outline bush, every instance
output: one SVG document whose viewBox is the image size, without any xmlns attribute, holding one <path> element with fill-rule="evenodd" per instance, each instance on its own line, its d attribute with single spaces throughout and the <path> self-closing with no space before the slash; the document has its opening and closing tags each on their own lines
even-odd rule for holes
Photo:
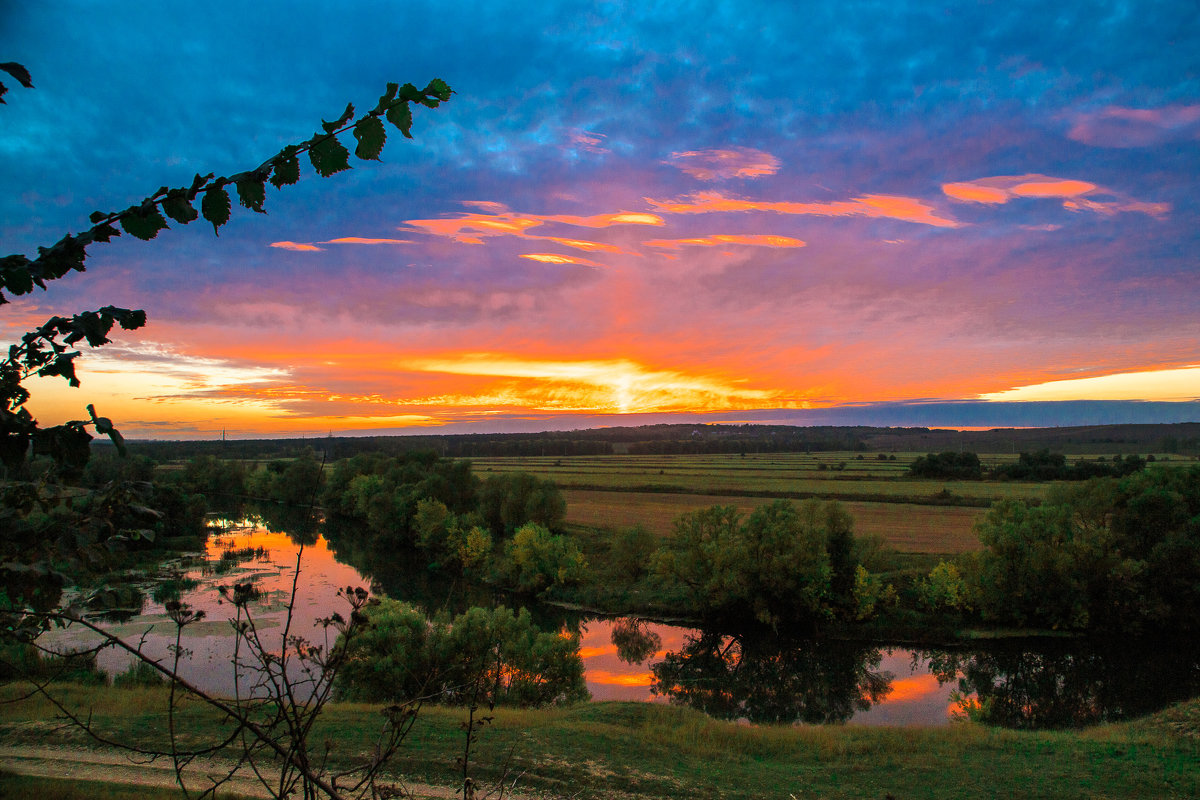
<svg viewBox="0 0 1200 800">
<path fill-rule="evenodd" d="M 336 680 L 339 693 L 346 700 L 377 702 L 404 702 L 427 697 L 446 704 L 469 704 L 475 702 L 530 707 L 568 703 L 588 699 L 577 635 L 566 636 L 536 629 L 527 610 L 472 608 L 452 619 L 445 615 L 428 619 L 418 608 L 385 598 L 368 610 L 369 626 L 348 646 L 346 661 Z"/>
<path fill-rule="evenodd" d="M 561 535 L 555 535 L 541 525 L 531 522 L 521 527 L 505 548 L 506 563 L 504 567 L 506 582 L 518 591 L 526 593 L 536 593 L 544 591 L 555 585 L 571 585 L 581 581 L 586 571 L 586 562 L 582 553 L 574 542 Z"/>
</svg>

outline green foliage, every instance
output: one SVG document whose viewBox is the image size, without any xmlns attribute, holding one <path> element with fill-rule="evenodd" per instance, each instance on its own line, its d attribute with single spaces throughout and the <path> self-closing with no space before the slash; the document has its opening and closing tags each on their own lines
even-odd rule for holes
<svg viewBox="0 0 1200 800">
<path fill-rule="evenodd" d="M 611 540 L 607 565 L 615 577 L 631 581 L 635 581 L 648 572 L 652 556 L 657 547 L 657 539 L 644 525 L 638 524 L 619 530 Z"/>
<path fill-rule="evenodd" d="M 936 613 L 956 613 L 970 610 L 969 585 L 957 565 L 951 562 L 940 561 L 926 577 L 917 582 L 916 588 L 919 600 L 925 608 Z"/>
<path fill-rule="evenodd" d="M 493 704 L 529 707 L 569 703 L 587 699 L 582 662 L 578 653 L 578 637 L 537 630 L 527 610 L 516 613 L 502 606 L 493 610 L 474 608 L 451 619 L 446 614 L 429 619 L 414 607 L 385 598 L 368 610 L 369 627 L 351 643 L 337 684 L 341 696 L 349 700 L 395 702 L 428 699 L 447 704 Z"/>
<path fill-rule="evenodd" d="M 1003 622 L 1060 628 L 1136 632 L 1159 629 L 1194 630 L 1200 627 L 1200 466 L 1186 469 L 1160 469 L 1137 473 L 1120 480 L 1098 479 L 1052 492 L 1044 504 L 1035 508 L 1015 501 L 998 502 L 979 525 L 980 538 L 986 549 L 979 555 L 976 591 L 983 618 Z"/>
<path fill-rule="evenodd" d="M 992 477 L 1003 480 L 1043 481 L 1056 480 L 1084 480 L 1106 476 L 1119 477 L 1129 475 L 1144 469 L 1147 462 L 1137 455 L 1114 456 L 1112 462 L 1080 460 L 1072 466 L 1067 464 L 1065 455 L 1043 449 L 1034 453 L 1023 452 L 1019 455 L 1017 463 L 997 465 L 992 472 Z"/>
<path fill-rule="evenodd" d="M 531 521 L 520 527 L 505 548 L 505 578 L 508 585 L 520 592 L 530 594 L 540 593 L 556 585 L 572 585 L 580 582 L 586 573 L 587 565 L 583 555 L 577 546 L 565 536 L 552 534 L 546 527 Z"/>
<path fill-rule="evenodd" d="M 496 539 L 508 536 L 527 523 L 532 522 L 551 529 L 558 527 L 566 513 L 566 502 L 556 484 L 548 480 L 543 480 L 523 471 L 489 476 L 480 488 L 479 511 Z"/>
<path fill-rule="evenodd" d="M 697 612 L 707 617 L 732 621 L 751 618 L 770 626 L 813 628 L 822 620 L 858 617 L 862 604 L 856 594 L 858 590 L 857 561 L 850 517 L 841 504 L 812 499 L 798 505 L 783 499 L 758 508 L 743 522 L 735 508 L 718 506 L 681 515 L 676 521 L 672 539 L 653 556 L 654 570 L 667 584 L 684 588 Z"/>
<path fill-rule="evenodd" d="M 974 480 L 983 478 L 981 463 L 977 454 L 972 452 L 948 452 L 937 454 L 930 453 L 915 460 L 910 468 L 910 474 L 915 477 L 946 479 Z"/>
</svg>

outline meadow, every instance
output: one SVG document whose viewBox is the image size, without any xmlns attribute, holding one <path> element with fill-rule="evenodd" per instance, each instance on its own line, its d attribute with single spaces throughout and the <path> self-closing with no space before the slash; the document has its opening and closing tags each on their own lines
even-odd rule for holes
<svg viewBox="0 0 1200 800">
<path fill-rule="evenodd" d="M 472 752 L 473 773 L 481 780 L 497 779 L 506 766 L 520 796 L 659 798 L 884 798 L 1054 797 L 1059 798 L 1134 797 L 1195 798 L 1200 782 L 1200 703 L 1191 701 L 1141 720 L 1076 731 L 1017 732 L 967 723 L 934 729 L 827 726 L 764 727 L 717 721 L 689 709 L 654 704 L 595 703 L 535 711 L 498 708 Z M 408 780 L 450 787 L 460 773 L 454 760 L 462 751 L 462 709 L 426 707 L 393 767 Z M 163 689 L 99 690 L 87 687 L 64 687 L 65 700 L 78 707 L 91 707 L 98 732 L 131 743 L 147 743 L 160 734 Z M 78 731 L 51 730 L 44 721 L 55 713 L 41 701 L 0 705 L 0 743 L 83 745 Z M 328 708 L 315 732 L 318 742 L 328 736 L 336 758 L 363 751 L 378 727 L 379 711 L 375 706 L 336 704 Z M 226 726 L 216 715 L 192 706 L 183 715 L 192 742 L 216 735 Z M 0 793 L 21 784 L 0 774 Z M 3 689 L 8 698 L 18 687 Z"/>
<path fill-rule="evenodd" d="M 874 453 L 829 452 L 812 454 L 642 455 L 477 458 L 471 461 L 478 476 L 522 470 L 554 481 L 563 489 L 567 502 L 566 523 L 583 527 L 614 530 L 640 524 L 659 537 L 670 535 L 673 520 L 682 513 L 718 504 L 734 506 L 745 513 L 773 498 L 822 498 L 842 501 L 855 519 L 856 533 L 878 536 L 902 553 L 953 554 L 979 549 L 972 526 L 995 500 L 1006 498 L 1041 500 L 1049 484 L 1030 482 L 951 481 L 911 478 L 906 472 L 918 453 L 898 453 L 884 461 Z M 980 456 L 987 466 L 1016 460 L 1009 453 Z"/>
</svg>

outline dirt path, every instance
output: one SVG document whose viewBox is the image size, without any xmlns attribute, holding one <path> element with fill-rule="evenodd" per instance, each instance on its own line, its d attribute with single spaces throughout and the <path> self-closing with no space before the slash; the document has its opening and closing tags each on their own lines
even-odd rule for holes
<svg viewBox="0 0 1200 800">
<path fill-rule="evenodd" d="M 0 746 L 0 769 L 23 775 L 171 788 L 178 788 L 171 760 L 161 758 L 151 762 L 145 762 L 122 752 L 63 747 Z M 190 789 L 200 790 L 211 785 L 209 776 L 218 777 L 227 774 L 227 762 L 195 762 L 185 771 L 185 779 Z M 246 769 L 225 784 L 225 791 L 250 797 L 269 797 L 263 786 Z M 405 786 L 414 798 L 453 798 L 456 794 L 455 789 L 407 782 Z"/>
</svg>

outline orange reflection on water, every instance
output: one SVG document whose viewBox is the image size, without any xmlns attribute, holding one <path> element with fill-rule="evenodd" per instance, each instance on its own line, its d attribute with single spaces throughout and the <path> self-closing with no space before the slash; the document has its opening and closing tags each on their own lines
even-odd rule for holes
<svg viewBox="0 0 1200 800">
<path fill-rule="evenodd" d="M 925 674 L 904 678 L 899 678 L 892 681 L 887 698 L 888 702 L 902 702 L 919 700 L 930 695 L 938 693 L 942 688 L 936 676 L 929 674 Z"/>
<path fill-rule="evenodd" d="M 625 686 L 648 687 L 654 682 L 654 676 L 649 672 L 627 673 L 617 673 L 601 670 L 593 670 L 589 669 L 586 674 L 588 684 L 596 684 L 616 686 Z"/>
</svg>

